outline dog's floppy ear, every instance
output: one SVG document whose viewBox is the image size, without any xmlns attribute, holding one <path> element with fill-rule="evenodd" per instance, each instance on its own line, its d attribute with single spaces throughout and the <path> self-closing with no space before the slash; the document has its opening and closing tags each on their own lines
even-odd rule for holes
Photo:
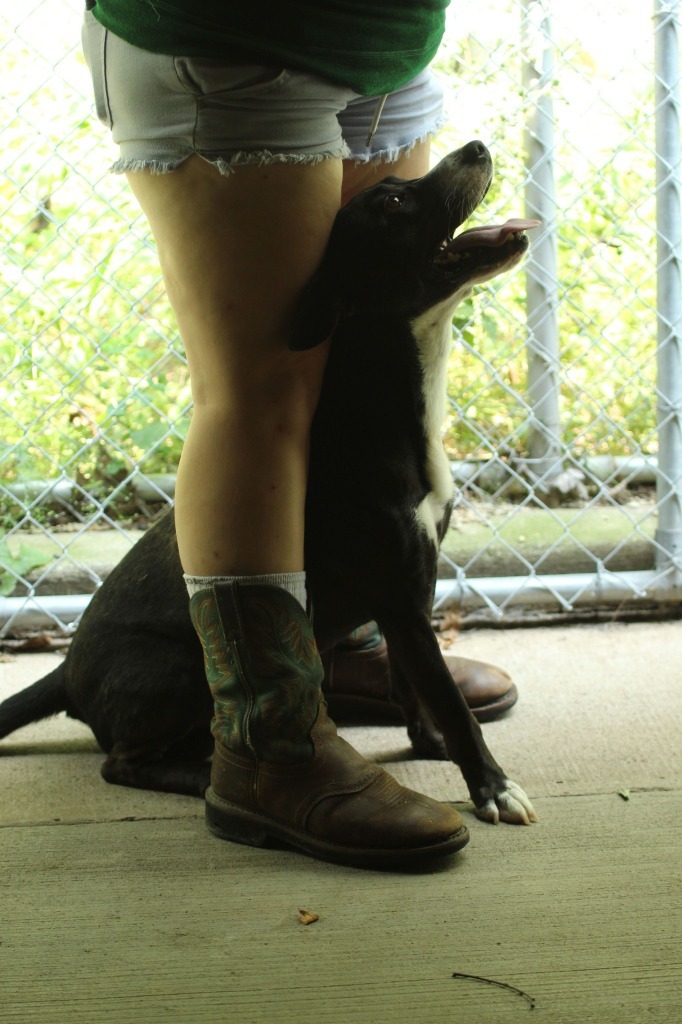
<svg viewBox="0 0 682 1024">
<path fill-rule="evenodd" d="M 310 349 L 322 343 L 331 335 L 338 322 L 341 311 L 341 305 L 339 297 L 331 283 L 331 275 L 325 272 L 324 263 L 306 286 L 293 319 L 289 334 L 288 346 L 290 350 L 297 351 Z"/>
</svg>

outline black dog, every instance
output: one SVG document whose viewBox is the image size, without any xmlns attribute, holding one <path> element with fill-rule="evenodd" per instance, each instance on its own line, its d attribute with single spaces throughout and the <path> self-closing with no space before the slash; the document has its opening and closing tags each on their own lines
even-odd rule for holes
<svg viewBox="0 0 682 1024">
<path fill-rule="evenodd" d="M 292 333 L 294 348 L 310 348 L 334 333 L 330 357 L 313 431 L 306 515 L 306 570 L 317 644 L 323 651 L 366 621 L 376 619 L 387 641 L 393 681 L 403 704 L 411 738 L 422 754 L 449 757 L 460 766 L 480 818 L 528 823 L 536 818 L 526 794 L 507 778 L 488 750 L 479 726 L 451 678 L 430 624 L 438 548 L 451 514 L 453 485 L 439 434 L 446 407 L 446 371 L 453 310 L 474 286 L 517 264 L 529 244 L 523 229 L 536 223 L 519 221 L 452 235 L 488 192 L 493 163 L 484 144 L 474 141 L 446 157 L 427 176 L 411 182 L 390 178 L 362 193 L 338 214 L 323 263 L 304 295 Z M 101 773 L 111 783 L 202 795 L 209 783 L 211 697 L 204 676 L 201 648 L 190 621 L 171 512 L 135 545 L 92 598 L 62 666 L 0 706 L 0 737 L 28 723 L 63 710 L 88 724 L 108 756 Z"/>
</svg>

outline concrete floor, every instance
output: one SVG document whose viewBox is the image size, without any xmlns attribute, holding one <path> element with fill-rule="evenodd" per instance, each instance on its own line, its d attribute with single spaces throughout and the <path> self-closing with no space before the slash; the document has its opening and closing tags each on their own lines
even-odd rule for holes
<svg viewBox="0 0 682 1024">
<path fill-rule="evenodd" d="M 677 1024 L 681 1017 L 682 905 L 682 622 L 464 633 L 456 652 L 495 661 L 511 670 L 522 696 L 507 718 L 484 726 L 494 756 L 531 794 L 542 821 L 531 828 L 483 825 L 463 808 L 472 836 L 469 847 L 432 874 L 384 874 L 333 867 L 289 852 L 256 850 L 221 842 L 206 832 L 198 800 L 108 787 L 97 773 L 102 758 L 87 727 L 59 718 L 27 728 L 0 742 L 0 1024 L 129 1022 L 335 1024 L 506 1024 L 530 1013 L 549 1024 Z M 364 753 L 383 762 L 400 780 L 444 800 L 467 800 L 458 771 L 446 764 L 410 761 L 404 730 L 394 727 L 355 728 L 342 731 Z M 55 665 L 59 655 L 34 653 L 0 663 L 0 698 L 22 688 Z M 298 922 L 299 907 L 320 915 L 307 927 Z"/>
</svg>

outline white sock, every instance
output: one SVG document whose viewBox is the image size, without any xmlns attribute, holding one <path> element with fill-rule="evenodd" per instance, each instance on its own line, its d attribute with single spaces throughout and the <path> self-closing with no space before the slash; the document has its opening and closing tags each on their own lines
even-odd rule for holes
<svg viewBox="0 0 682 1024">
<path fill-rule="evenodd" d="M 214 583 L 237 582 L 247 585 L 262 584 L 277 586 L 285 590 L 298 600 L 305 612 L 307 609 L 306 572 L 281 573 L 241 576 L 197 576 L 185 574 L 184 578 L 190 598 L 201 591 L 210 589 Z"/>
</svg>

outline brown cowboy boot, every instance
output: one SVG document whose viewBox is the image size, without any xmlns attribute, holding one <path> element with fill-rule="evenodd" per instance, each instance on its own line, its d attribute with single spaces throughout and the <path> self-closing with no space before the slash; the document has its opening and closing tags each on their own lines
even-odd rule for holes
<svg viewBox="0 0 682 1024">
<path fill-rule="evenodd" d="M 190 614 L 204 649 L 206 672 L 215 707 L 212 728 L 215 744 L 210 787 L 206 794 L 207 826 L 219 837 L 260 847 L 273 840 L 282 841 L 316 857 L 355 866 L 402 867 L 462 849 L 469 837 L 460 815 L 452 808 L 401 786 L 379 766 L 370 763 L 341 738 L 327 715 L 321 691 L 323 672 L 311 625 L 297 600 L 275 585 L 220 583 L 191 597 Z"/>
<path fill-rule="evenodd" d="M 323 690 L 332 714 L 339 719 L 404 722 L 403 710 L 393 691 L 386 643 L 375 622 L 370 622 L 321 655 L 325 672 Z M 510 709 L 518 700 L 518 692 L 509 675 L 501 669 L 490 664 L 445 653 L 445 660 L 454 681 L 458 686 L 474 716 L 481 722 L 492 720 Z"/>
</svg>

